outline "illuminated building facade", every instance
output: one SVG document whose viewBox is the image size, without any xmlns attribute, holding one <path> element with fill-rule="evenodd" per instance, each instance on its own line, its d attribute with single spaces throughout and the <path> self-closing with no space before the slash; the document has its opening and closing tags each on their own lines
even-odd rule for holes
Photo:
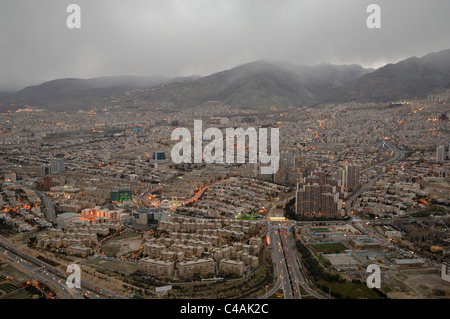
<svg viewBox="0 0 450 319">
<path fill-rule="evenodd" d="M 117 188 L 114 190 L 110 192 L 110 199 L 111 201 L 120 202 L 132 200 L 132 192 L 130 188 L 128 187 L 123 187 L 121 188 Z"/>
<path fill-rule="evenodd" d="M 345 168 L 345 182 L 344 186 L 347 191 L 354 191 L 358 189 L 360 178 L 360 166 L 358 165 L 346 165 Z"/>
</svg>

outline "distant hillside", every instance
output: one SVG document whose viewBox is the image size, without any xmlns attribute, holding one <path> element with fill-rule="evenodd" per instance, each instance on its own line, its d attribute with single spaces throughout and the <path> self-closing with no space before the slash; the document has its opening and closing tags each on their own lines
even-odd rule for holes
<svg viewBox="0 0 450 319">
<path fill-rule="evenodd" d="M 347 84 L 370 71 L 356 65 L 346 66 L 322 65 L 314 67 L 300 66 L 287 63 L 258 61 L 245 64 L 232 69 L 220 72 L 195 80 L 166 85 L 134 95 L 133 101 L 142 105 L 159 105 L 163 104 L 181 107 L 201 105 L 209 101 L 217 101 L 221 103 L 238 107 L 257 107 L 299 105 L 306 105 L 319 102 L 330 95 L 336 92 Z"/>
<path fill-rule="evenodd" d="M 3 104 L 2 108 L 8 108 L 9 105 L 16 105 L 16 107 L 27 105 L 52 109 L 78 109 L 89 108 L 103 103 L 105 99 L 113 97 L 120 97 L 127 91 L 131 89 L 139 89 L 157 86 L 173 78 L 160 76 L 151 77 L 135 76 L 116 76 L 112 77 L 103 77 L 88 79 L 75 79 L 73 78 L 53 80 L 39 85 L 27 87 L 15 93 L 4 96 L 0 95 L 0 103 Z"/>
<path fill-rule="evenodd" d="M 200 106 L 209 102 L 243 108 L 261 108 L 273 106 L 299 106 L 326 103 L 339 103 L 352 101 L 365 102 L 382 102 L 402 99 L 425 98 L 427 94 L 440 92 L 450 87 L 450 49 L 437 53 L 433 53 L 421 58 L 413 57 L 395 64 L 389 64 L 377 70 L 366 69 L 358 65 L 339 65 L 323 64 L 316 66 L 307 66 L 281 62 L 258 61 L 241 65 L 234 68 L 203 77 L 195 76 L 180 78 L 159 76 L 153 77 L 124 76 L 87 79 L 62 79 L 46 82 L 40 85 L 27 87 L 13 94 L 0 94 L 1 109 L 28 105 L 55 110 L 84 109 L 97 105 L 108 104 L 114 100 L 116 104 L 125 107 L 129 106 L 154 107 L 187 107 Z"/>
<path fill-rule="evenodd" d="M 1 101 L 4 99 L 7 99 L 10 95 L 10 93 L 4 92 L 0 92 L 0 103 L 1 105 Z"/>
<path fill-rule="evenodd" d="M 389 64 L 354 81 L 340 91 L 325 100 L 329 102 L 347 102 L 351 101 L 372 102 L 382 102 L 393 100 L 419 98 L 426 98 L 427 94 L 441 92 L 450 87 L 450 50 L 445 50 L 438 53 L 432 53 L 420 58 L 414 57 L 407 59 L 395 64 Z"/>
</svg>

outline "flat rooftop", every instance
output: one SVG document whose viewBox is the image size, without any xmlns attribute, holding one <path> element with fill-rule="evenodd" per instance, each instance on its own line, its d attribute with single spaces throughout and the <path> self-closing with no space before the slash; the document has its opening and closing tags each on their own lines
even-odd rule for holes
<svg viewBox="0 0 450 319">
<path fill-rule="evenodd" d="M 415 258 L 417 259 L 393 259 L 394 264 L 403 265 L 420 264 L 422 264 L 426 262 L 422 259 Z"/>
</svg>

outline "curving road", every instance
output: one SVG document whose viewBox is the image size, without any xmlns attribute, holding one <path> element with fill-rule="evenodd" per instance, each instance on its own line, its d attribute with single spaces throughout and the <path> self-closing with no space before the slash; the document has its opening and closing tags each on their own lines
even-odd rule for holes
<svg viewBox="0 0 450 319">
<path fill-rule="evenodd" d="M 361 187 L 353 194 L 348 198 L 346 206 L 346 214 L 349 215 L 353 207 L 354 200 L 360 196 L 364 192 L 372 188 L 375 183 L 382 175 L 379 175 L 374 177 Z M 404 151 L 390 144 L 386 140 L 385 144 L 394 151 L 394 157 L 391 158 L 383 162 L 373 166 L 366 168 L 360 172 L 363 173 L 373 169 L 375 167 L 383 166 L 402 159 L 406 153 Z"/>
</svg>

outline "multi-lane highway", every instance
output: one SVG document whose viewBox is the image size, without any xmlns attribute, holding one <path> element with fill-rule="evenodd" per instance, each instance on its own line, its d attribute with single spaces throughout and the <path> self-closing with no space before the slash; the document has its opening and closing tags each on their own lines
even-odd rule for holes
<svg viewBox="0 0 450 319">
<path fill-rule="evenodd" d="M 297 268 L 295 264 L 295 255 L 293 255 L 293 251 L 291 246 L 289 244 L 287 237 L 290 232 L 285 228 L 281 228 L 278 233 L 284 256 L 284 261 L 287 267 L 287 274 L 289 277 L 289 283 L 291 290 L 291 299 L 301 299 L 301 294 L 299 286 L 299 282 L 294 270 Z"/>
<path fill-rule="evenodd" d="M 0 252 L 1 256 L 5 257 L 14 263 L 15 267 L 19 267 L 27 273 L 30 277 L 39 281 L 45 283 L 54 290 L 58 297 L 62 299 L 72 299 L 75 297 L 74 293 L 70 291 L 66 285 L 66 279 L 57 276 L 48 271 L 47 267 L 44 265 L 38 264 L 30 260 L 29 256 L 28 256 L 17 250 L 8 244 L 0 240 Z"/>
<path fill-rule="evenodd" d="M 291 284 L 294 290 L 298 296 L 301 296 L 300 290 L 299 288 L 301 287 L 308 293 L 319 299 L 326 299 L 324 297 L 312 289 L 308 284 L 304 276 L 301 271 L 301 265 L 298 259 L 296 251 L 297 251 L 295 241 L 292 232 L 286 229 L 281 231 L 281 235 L 280 238 L 285 251 L 286 261 L 288 266 L 289 272 L 291 279 Z"/>
<path fill-rule="evenodd" d="M 269 228 L 268 234 L 270 241 L 270 245 L 272 249 L 272 256 L 275 267 L 276 281 L 271 290 L 266 294 L 259 298 L 266 298 L 266 295 L 269 296 L 276 292 L 281 287 L 283 290 L 284 299 L 302 299 L 300 288 L 301 287 L 308 293 L 320 299 L 324 299 L 326 298 L 316 292 L 309 286 L 300 269 L 301 265 L 297 257 L 295 245 L 295 241 L 288 227 L 290 225 L 286 222 L 282 223 L 272 223 Z"/>
<path fill-rule="evenodd" d="M 290 282 L 290 278 L 287 265 L 284 254 L 284 250 L 281 241 L 280 235 L 278 229 L 272 229 L 269 233 L 272 250 L 272 257 L 275 265 L 277 277 L 280 280 L 282 289 L 283 289 L 283 294 L 285 299 L 293 299 L 293 293 L 292 288 Z"/>
<path fill-rule="evenodd" d="M 45 283 L 54 289 L 60 299 L 72 299 L 81 296 L 89 296 L 89 298 L 96 298 L 100 299 L 111 298 L 123 298 L 123 297 L 115 293 L 81 280 L 81 289 L 69 289 L 66 284 L 67 279 L 70 274 L 57 269 L 46 263 L 15 248 L 11 244 L 0 238 L 0 253 L 2 256 L 7 258 L 17 266 L 21 268 L 32 277 L 33 277 Z"/>
</svg>

